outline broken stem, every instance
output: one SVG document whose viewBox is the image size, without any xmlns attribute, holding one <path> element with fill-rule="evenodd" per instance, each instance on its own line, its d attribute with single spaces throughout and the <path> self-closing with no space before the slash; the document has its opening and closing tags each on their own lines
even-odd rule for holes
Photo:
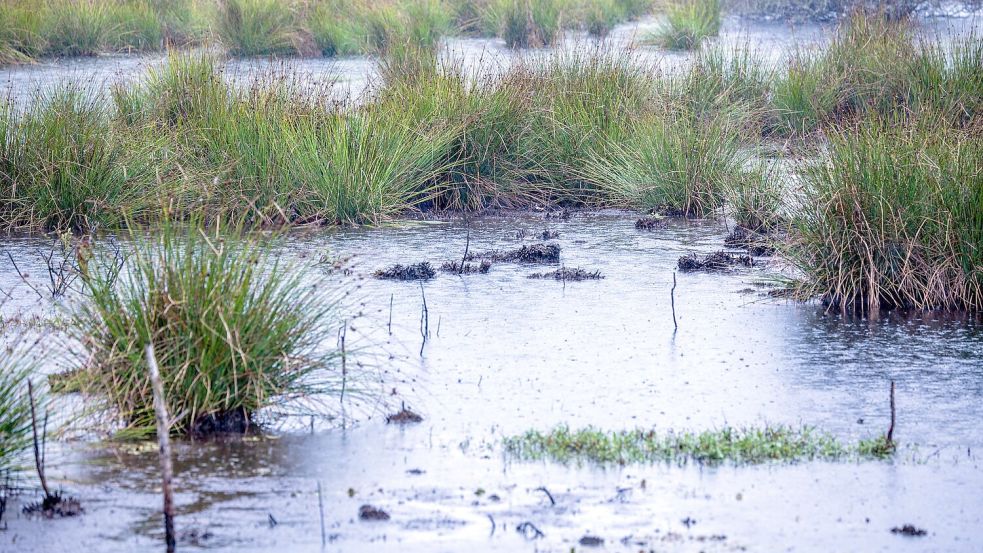
<svg viewBox="0 0 983 553">
<path fill-rule="evenodd" d="M 423 284 L 421 281 L 422 312 L 421 313 L 421 326 L 422 342 L 420 352 L 421 358 L 429 335 L 429 314 Z"/>
<path fill-rule="evenodd" d="M 164 390 L 152 343 L 148 343 L 145 349 L 145 353 L 149 369 L 154 403 L 162 478 L 163 508 L 165 528 L 166 553 L 174 553 L 176 546 L 176 542 L 174 526 L 174 508 L 172 484 L 173 478 L 173 470 L 169 439 L 169 419 L 165 401 Z"/>
</svg>

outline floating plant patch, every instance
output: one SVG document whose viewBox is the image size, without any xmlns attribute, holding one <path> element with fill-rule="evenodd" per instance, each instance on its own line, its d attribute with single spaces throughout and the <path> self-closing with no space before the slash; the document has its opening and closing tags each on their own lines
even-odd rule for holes
<svg viewBox="0 0 983 553">
<path fill-rule="evenodd" d="M 484 252 L 469 254 L 466 259 L 467 261 L 482 260 L 487 260 L 495 262 L 540 263 L 559 263 L 561 249 L 559 245 L 542 243 L 538 244 L 527 245 L 515 250 L 495 250 Z"/>
<path fill-rule="evenodd" d="M 489 272 L 492 264 L 489 260 L 484 260 L 479 263 L 457 262 L 445 262 L 440 268 L 440 270 L 446 273 L 457 274 L 485 274 Z"/>
<path fill-rule="evenodd" d="M 771 256 L 775 254 L 776 250 L 770 238 L 765 235 L 746 228 L 742 226 L 737 226 L 734 230 L 725 240 L 725 244 L 728 248 L 741 249 L 745 249 L 753 256 Z"/>
<path fill-rule="evenodd" d="M 715 272 L 724 271 L 734 267 L 750 267 L 754 266 L 754 262 L 751 256 L 736 255 L 721 251 L 709 254 L 701 257 L 695 252 L 679 258 L 678 263 L 678 268 L 684 272 L 694 272 L 698 271 Z"/>
<path fill-rule="evenodd" d="M 665 219 L 659 218 L 641 218 L 636 221 L 635 228 L 639 230 L 645 230 L 649 231 L 656 230 L 664 230 L 668 228 L 668 223 Z"/>
<path fill-rule="evenodd" d="M 542 273 L 536 273 L 528 276 L 531 279 L 551 279 L 561 281 L 573 281 L 596 280 L 605 278 L 599 271 L 590 271 L 580 268 L 568 268 L 564 267 L 559 270 Z"/>
<path fill-rule="evenodd" d="M 376 271 L 373 275 L 379 279 L 400 280 L 404 281 L 419 280 L 430 280 L 436 276 L 436 272 L 429 262 L 423 262 L 410 265 L 395 264 L 387 269 Z"/>
</svg>

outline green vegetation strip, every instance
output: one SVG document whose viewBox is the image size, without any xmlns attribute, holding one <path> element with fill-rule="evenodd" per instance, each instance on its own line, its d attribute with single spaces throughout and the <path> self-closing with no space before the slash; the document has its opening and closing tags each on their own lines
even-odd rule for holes
<svg viewBox="0 0 983 553">
<path fill-rule="evenodd" d="M 895 447 L 883 437 L 861 440 L 853 444 L 844 444 L 831 435 L 810 427 L 767 426 L 762 428 L 726 428 L 698 433 L 684 432 L 668 432 L 664 434 L 648 430 L 638 430 L 610 432 L 589 427 L 581 430 L 572 430 L 564 425 L 547 432 L 532 431 L 505 440 L 506 451 L 519 458 L 530 460 L 548 459 L 560 462 L 591 462 L 605 464 L 616 464 L 691 461 L 710 464 L 730 461 L 739 464 L 752 464 L 773 461 L 789 462 L 802 460 L 877 459 L 892 456 Z"/>
</svg>

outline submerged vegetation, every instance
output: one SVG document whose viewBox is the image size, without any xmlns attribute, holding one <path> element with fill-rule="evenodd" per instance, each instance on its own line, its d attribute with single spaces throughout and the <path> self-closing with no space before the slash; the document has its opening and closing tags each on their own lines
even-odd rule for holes
<svg viewBox="0 0 983 553">
<path fill-rule="evenodd" d="M 547 433 L 533 431 L 505 439 L 506 451 L 519 458 L 531 460 L 547 459 L 562 462 L 590 462 L 602 464 L 618 464 L 668 462 L 681 463 L 691 462 L 711 464 L 730 462 L 737 464 L 754 464 L 774 461 L 789 462 L 808 460 L 831 460 L 855 458 L 882 458 L 892 455 L 894 447 L 885 447 L 885 438 L 866 439 L 853 444 L 844 444 L 831 435 L 810 427 L 767 426 L 760 428 L 726 428 L 698 433 L 686 432 L 673 432 L 661 433 L 650 430 L 607 432 L 592 428 L 573 430 L 561 425 Z"/>
<path fill-rule="evenodd" d="M 341 386 L 334 369 L 334 301 L 319 289 L 302 282 L 298 273 L 285 266 L 256 238 L 167 224 L 147 237 L 135 236 L 135 250 L 120 264 L 91 264 L 85 283 L 91 297 L 76 312 L 69 334 L 84 347 L 84 367 L 75 376 L 81 391 L 121 419 L 126 434 L 143 435 L 154 433 L 153 399 L 144 351 L 148 342 L 154 345 L 174 433 L 206 434 L 217 431 L 240 432 L 255 424 L 258 412 L 292 399 L 311 398 Z"/>
</svg>

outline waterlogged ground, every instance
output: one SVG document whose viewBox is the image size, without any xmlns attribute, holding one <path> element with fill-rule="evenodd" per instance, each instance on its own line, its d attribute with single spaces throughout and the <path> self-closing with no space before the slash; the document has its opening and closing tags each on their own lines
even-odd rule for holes
<svg viewBox="0 0 983 553">
<path fill-rule="evenodd" d="M 266 438 L 176 444 L 178 521 L 182 550 L 249 551 L 571 551 L 585 535 L 600 537 L 608 551 L 979 551 L 983 540 L 983 467 L 978 453 L 983 450 L 983 322 L 930 316 L 869 321 L 824 314 L 815 306 L 790 304 L 764 295 L 780 268 L 769 264 L 724 275 L 679 274 L 675 298 L 679 328 L 674 332 L 670 303 L 671 278 L 679 255 L 719 250 L 726 232 L 723 224 L 677 221 L 667 231 L 637 232 L 631 214 L 606 212 L 547 222 L 541 214 L 476 221 L 471 232 L 471 251 L 519 246 L 515 234 L 559 231 L 563 266 L 602 271 L 604 280 L 578 283 L 527 279 L 544 267 L 497 264 L 488 275 L 441 275 L 424 285 L 374 280 L 367 275 L 394 262 L 458 260 L 466 245 L 461 222 L 409 222 L 378 229 L 321 231 L 293 234 L 283 253 L 299 261 L 349 257 L 348 272 L 311 268 L 312 283 L 342 283 L 350 289 L 347 344 L 374 379 L 368 388 L 384 399 L 349 406 L 345 430 L 338 422 L 295 420 Z M 503 436 L 557 425 L 701 430 L 730 425 L 777 423 L 819 425 L 844 441 L 881 434 L 888 425 L 888 384 L 896 380 L 901 452 L 894 461 L 780 464 L 747 467 L 678 465 L 612 467 L 568 466 L 508 459 L 499 446 Z M 156 447 L 105 443 L 90 438 L 57 441 L 49 446 L 49 480 L 84 503 L 83 517 L 54 521 L 29 519 L 18 512 L 31 493 L 15 498 L 0 538 L 0 551 L 33 552 L 75 550 L 126 552 L 162 547 Z M 39 310 L 7 262 L 2 262 L 0 282 L 12 294 L 3 311 Z M 387 426 L 382 417 L 403 402 L 426 418 L 420 425 Z M 7 243 L 25 272 L 39 271 L 30 240 Z M 357 515 L 362 504 L 373 504 L 392 515 L 389 522 L 360 522 Z M 929 532 L 924 538 L 893 535 L 890 528 L 910 523 Z M 428 306 L 430 338 L 420 355 L 423 292 Z M 322 484 L 326 543 L 322 549 L 317 486 Z M 527 521 L 544 533 L 538 540 L 516 530 Z M 59 353 L 38 347 L 53 360 Z"/>
<path fill-rule="evenodd" d="M 8 99 L 19 108 L 27 107 L 38 92 L 45 93 L 65 83 L 81 84 L 94 93 L 108 98 L 108 92 L 114 84 L 138 82 L 152 68 L 160 65 L 166 57 L 162 54 L 145 55 L 106 55 L 90 58 L 46 59 L 32 65 L 0 67 L 0 97 Z M 271 73 L 292 75 L 296 83 L 311 90 L 335 100 L 360 99 L 370 85 L 378 80 L 377 62 L 372 57 L 354 57 L 292 59 L 276 61 L 264 58 L 232 59 L 226 63 L 225 74 L 230 81 L 246 86 L 268 77 Z M 731 17 L 725 20 L 720 37 L 713 40 L 728 50 L 749 48 L 766 64 L 777 65 L 796 49 L 825 44 L 831 36 L 830 25 L 754 21 Z M 446 59 L 481 73 L 502 71 L 517 59 L 541 56 L 560 49 L 581 49 L 599 43 L 584 33 L 570 32 L 558 47 L 550 49 L 514 51 L 507 48 L 501 39 L 448 38 L 442 43 L 442 51 Z M 644 38 L 662 24 L 661 18 L 657 16 L 616 27 L 602 43 L 612 50 L 633 49 L 637 63 L 667 69 L 683 66 L 692 58 L 692 54 L 667 52 L 644 44 Z M 950 14 L 956 17 L 923 17 L 919 23 L 920 33 L 927 38 L 947 40 L 983 29 L 983 17 L 980 13 L 955 10 L 938 14 Z"/>
</svg>

